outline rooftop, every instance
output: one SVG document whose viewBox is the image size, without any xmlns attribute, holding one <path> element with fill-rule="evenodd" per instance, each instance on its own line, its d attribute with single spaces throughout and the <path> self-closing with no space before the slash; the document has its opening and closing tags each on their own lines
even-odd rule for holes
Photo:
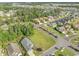
<svg viewBox="0 0 79 59">
<path fill-rule="evenodd" d="M 33 45 L 31 41 L 27 38 L 24 38 L 21 42 L 21 43 L 23 46 L 27 51 L 32 49 Z"/>
<path fill-rule="evenodd" d="M 8 55 L 13 56 L 18 56 L 20 54 L 18 53 L 22 53 L 21 52 L 18 45 L 15 43 L 9 43 L 7 50 L 8 50 Z"/>
</svg>

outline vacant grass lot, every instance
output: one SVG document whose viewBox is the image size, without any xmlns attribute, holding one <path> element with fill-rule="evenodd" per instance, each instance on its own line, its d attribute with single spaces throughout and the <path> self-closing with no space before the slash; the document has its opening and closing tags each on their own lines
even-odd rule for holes
<svg viewBox="0 0 79 59">
<path fill-rule="evenodd" d="M 43 52 L 48 49 L 56 43 L 55 41 L 51 36 L 44 32 L 40 30 L 36 30 L 35 28 L 34 33 L 34 35 L 30 36 L 31 41 L 32 41 L 35 46 L 35 47 L 42 48 Z M 36 51 L 35 52 L 36 54 L 40 54 L 42 52 Z"/>
<path fill-rule="evenodd" d="M 63 49 L 58 49 L 60 50 L 56 51 L 55 55 L 58 56 L 73 56 L 74 54 L 75 53 L 70 50 L 66 48 L 65 49 L 61 48 Z"/>
</svg>

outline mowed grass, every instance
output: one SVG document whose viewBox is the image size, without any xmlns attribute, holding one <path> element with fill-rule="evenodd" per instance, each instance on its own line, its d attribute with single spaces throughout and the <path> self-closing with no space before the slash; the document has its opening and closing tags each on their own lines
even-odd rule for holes
<svg viewBox="0 0 79 59">
<path fill-rule="evenodd" d="M 75 55 L 74 52 L 66 48 L 65 49 L 61 48 L 63 49 L 58 49 L 60 50 L 56 51 L 55 55 L 58 56 L 74 56 Z"/>
<path fill-rule="evenodd" d="M 44 28 L 46 29 L 50 32 L 58 35 L 64 37 L 64 34 L 61 33 L 57 31 L 52 27 L 47 26 L 47 27 Z"/>
<path fill-rule="evenodd" d="M 44 32 L 40 30 L 36 30 L 35 28 L 34 33 L 34 35 L 30 36 L 30 38 L 34 45 L 39 48 L 42 48 L 43 52 L 44 51 L 48 49 L 56 43 L 55 41 L 51 36 Z M 38 54 L 38 51 L 37 52 Z"/>
</svg>

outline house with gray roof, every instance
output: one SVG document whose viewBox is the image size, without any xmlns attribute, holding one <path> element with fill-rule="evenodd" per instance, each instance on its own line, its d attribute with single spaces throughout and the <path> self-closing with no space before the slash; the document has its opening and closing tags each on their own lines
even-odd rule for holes
<svg viewBox="0 0 79 59">
<path fill-rule="evenodd" d="M 33 48 L 33 44 L 32 43 L 28 38 L 24 38 L 21 42 L 21 43 L 26 50 L 31 50 Z"/>
<path fill-rule="evenodd" d="M 21 42 L 21 43 L 27 52 L 29 56 L 34 56 L 33 50 L 32 47 L 33 49 L 33 44 L 32 43 L 28 38 L 24 38 Z"/>
</svg>

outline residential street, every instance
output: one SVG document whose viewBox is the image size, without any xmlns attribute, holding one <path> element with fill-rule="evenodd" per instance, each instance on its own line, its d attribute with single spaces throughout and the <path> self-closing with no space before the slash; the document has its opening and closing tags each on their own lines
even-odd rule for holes
<svg viewBox="0 0 79 59">
<path fill-rule="evenodd" d="M 60 49 L 62 47 L 72 50 L 76 55 L 79 55 L 79 52 L 76 51 L 69 47 L 68 46 L 72 45 L 69 43 L 70 42 L 66 40 L 59 37 L 54 39 L 58 40 L 57 41 L 57 44 L 54 46 L 53 46 L 46 51 L 42 54 L 40 55 L 45 56 L 52 54 L 56 53 L 54 52 L 58 50 L 54 48 L 56 47 Z"/>
<path fill-rule="evenodd" d="M 56 48 L 60 49 L 62 47 L 67 48 L 73 51 L 75 55 L 79 55 L 79 52 L 76 51 L 69 47 L 67 46 L 71 46 L 70 42 L 64 38 L 61 38 L 60 36 L 53 33 L 50 33 L 50 32 L 46 30 L 41 28 L 42 27 L 37 26 L 37 29 L 38 27 L 41 31 L 42 30 L 46 32 L 50 35 L 55 39 L 57 43 L 53 46 L 41 54 L 43 56 L 47 56 L 51 54 L 52 54 L 56 53 L 54 52 L 58 50 Z M 58 37 L 55 37 L 56 36 Z"/>
</svg>

